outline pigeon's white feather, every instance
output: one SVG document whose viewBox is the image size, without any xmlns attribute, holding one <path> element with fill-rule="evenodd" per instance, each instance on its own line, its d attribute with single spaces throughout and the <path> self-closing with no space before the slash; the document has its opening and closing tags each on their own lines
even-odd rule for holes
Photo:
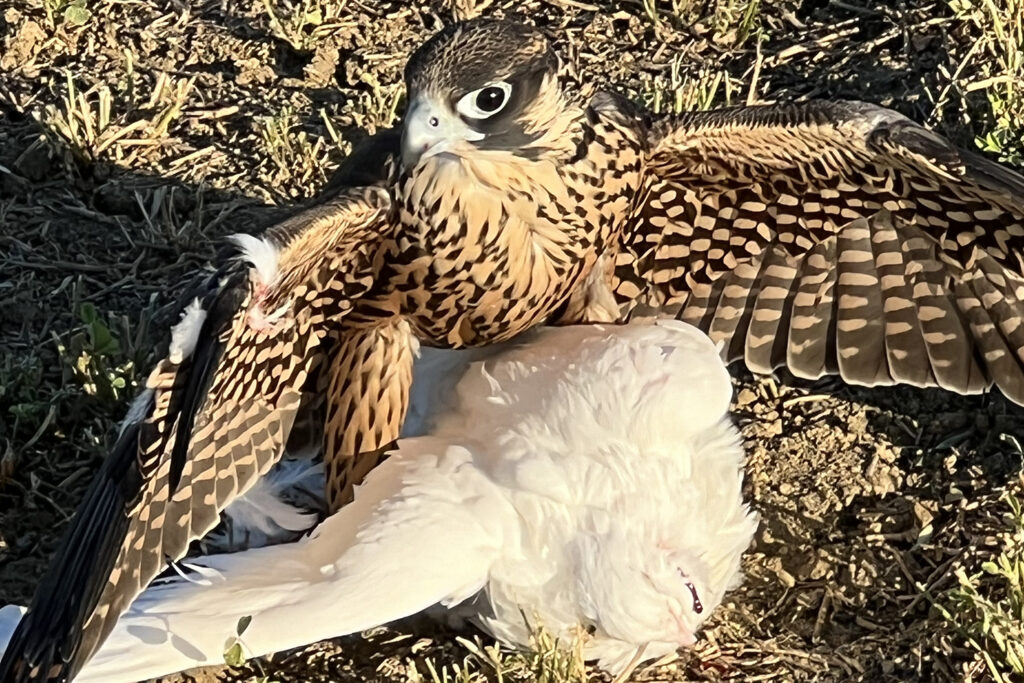
<svg viewBox="0 0 1024 683">
<path fill-rule="evenodd" d="M 241 253 L 241 257 L 253 267 L 261 284 L 271 286 L 276 282 L 279 271 L 280 249 L 269 237 L 263 238 L 243 233 L 238 233 L 228 237 L 228 240 L 237 246 Z"/>
<path fill-rule="evenodd" d="M 741 500 L 742 452 L 735 429 L 724 419 L 732 387 L 712 343 L 694 328 L 676 321 L 618 327 L 578 327 L 543 330 L 524 344 L 468 353 L 425 350 L 413 382 L 414 429 L 432 434 L 402 440 L 398 452 L 371 472 L 351 503 L 297 542 L 190 560 L 204 567 L 204 586 L 178 578 L 150 587 L 124 616 L 78 680 L 116 683 L 222 661 L 240 617 L 253 617 L 243 639 L 248 655 L 258 655 L 355 632 L 424 610 L 437 602 L 449 605 L 508 643 L 526 645 L 533 625 L 570 638 L 583 624 L 592 632 L 584 651 L 610 671 L 622 671 L 641 644 L 648 659 L 693 642 L 695 632 L 739 577 L 739 558 L 751 540 L 757 521 Z M 261 496 L 282 497 L 272 478 Z M 268 523 L 246 511 L 251 526 Z"/>
<path fill-rule="evenodd" d="M 519 616 L 522 605 L 532 606 L 532 618 L 568 637 L 583 604 L 603 604 L 603 613 L 590 616 L 606 628 L 587 643 L 586 652 L 612 671 L 623 668 L 636 649 L 615 625 L 623 620 L 635 638 L 646 618 L 657 621 L 663 611 L 661 594 L 647 590 L 642 576 L 627 571 L 644 550 L 662 546 L 683 556 L 707 610 L 684 625 L 691 635 L 739 575 L 739 559 L 757 527 L 741 498 L 743 455 L 737 431 L 725 419 L 732 385 L 711 341 L 685 323 L 664 321 L 657 324 L 595 329 L 584 335 L 575 327 L 546 330 L 540 343 L 522 346 L 471 369 L 459 386 L 460 409 L 440 417 L 434 433 L 441 439 L 480 432 L 474 425 L 502 425 L 494 447 L 478 449 L 478 462 L 510 495 L 522 521 L 521 561 L 506 560 L 492 570 L 488 588 L 492 614 L 481 618 L 486 628 L 505 642 L 528 643 L 529 628 Z M 651 658 L 674 650 L 681 641 L 651 642 L 645 654 Z M 566 579 L 594 573 L 594 579 L 574 582 Z M 609 607 L 619 600 L 626 601 L 617 615 Z M 480 397 L 489 398 L 470 411 L 465 408 Z M 572 514 L 573 524 L 551 523 Z"/>
<path fill-rule="evenodd" d="M 171 340 L 168 352 L 168 358 L 172 363 L 180 364 L 194 352 L 206 318 L 207 313 L 202 307 L 197 297 L 185 309 L 180 320 L 171 330 Z"/>
<path fill-rule="evenodd" d="M 311 530 L 323 509 L 324 473 L 318 450 L 290 454 L 276 464 L 265 476 L 260 478 L 246 493 L 233 501 L 222 513 L 222 523 L 201 541 L 205 553 L 231 552 L 250 547 L 259 547 L 296 540 L 298 533 Z M 312 503 L 305 506 L 297 504 L 296 499 Z"/>
<path fill-rule="evenodd" d="M 456 388 L 473 362 L 493 356 L 496 347 L 480 347 L 456 350 L 423 347 L 419 349 L 415 365 L 410 395 L 410 402 L 401 433 L 402 438 L 411 438 L 431 433 L 435 421 L 451 412 L 456 402 Z M 518 337 L 516 341 L 507 343 L 501 348 L 510 348 L 513 343 L 519 344 L 534 337 L 531 332 Z"/>
<path fill-rule="evenodd" d="M 147 388 L 138 394 L 129 406 L 127 413 L 120 425 L 119 430 L 119 436 L 129 427 L 140 422 L 145 418 L 154 394 L 152 389 Z"/>
<path fill-rule="evenodd" d="M 25 607 L 14 605 L 6 605 L 0 609 L 0 642 L 5 648 L 22 617 L 26 611 Z"/>
<path fill-rule="evenodd" d="M 450 597 L 465 598 L 480 590 L 500 549 L 501 533 L 493 528 L 495 520 L 515 514 L 472 465 L 470 453 L 453 445 L 428 459 L 395 455 L 370 475 L 356 500 L 318 526 L 311 536 L 292 543 L 206 557 L 191 563 L 215 569 L 222 576 L 207 587 L 181 580 L 151 586 L 119 621 L 113 633 L 77 679 L 77 683 L 133 681 L 201 665 L 221 663 L 239 618 L 253 616 L 243 638 L 247 653 L 255 655 L 291 648 L 342 634 L 353 633 L 416 613 Z"/>
</svg>

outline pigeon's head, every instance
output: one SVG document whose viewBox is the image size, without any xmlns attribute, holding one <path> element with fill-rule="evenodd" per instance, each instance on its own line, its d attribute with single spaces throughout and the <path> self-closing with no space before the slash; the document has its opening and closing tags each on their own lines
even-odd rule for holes
<svg viewBox="0 0 1024 683">
<path fill-rule="evenodd" d="M 580 589 L 596 634 L 637 645 L 660 643 L 682 646 L 693 645 L 697 631 L 720 600 L 721 593 L 712 589 L 709 569 L 703 561 L 690 552 L 662 543 L 611 543 L 607 539 L 593 547 L 590 567 L 580 574 Z M 621 553 L 631 545 L 628 555 Z"/>
<path fill-rule="evenodd" d="M 654 548 L 640 572 L 651 592 L 648 597 L 653 614 L 657 614 L 660 605 L 661 612 L 657 622 L 664 627 L 667 641 L 673 641 L 681 645 L 692 645 L 700 625 L 706 620 L 714 606 L 703 564 L 697 559 L 684 552 Z"/>
<path fill-rule="evenodd" d="M 557 109 L 561 101 L 557 58 L 544 34 L 529 26 L 491 19 L 481 19 L 452 25 L 435 35 L 412 54 L 405 71 L 408 105 L 403 124 L 402 150 L 403 166 L 410 170 L 422 158 L 440 155 L 461 156 L 480 150 L 503 150 L 519 155 L 530 155 L 531 143 L 542 137 L 551 109 Z"/>
</svg>

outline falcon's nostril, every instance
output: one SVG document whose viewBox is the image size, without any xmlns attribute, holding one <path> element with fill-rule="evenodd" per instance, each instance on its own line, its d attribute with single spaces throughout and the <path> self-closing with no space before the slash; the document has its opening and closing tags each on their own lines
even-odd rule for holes
<svg viewBox="0 0 1024 683">
<path fill-rule="evenodd" d="M 434 116 L 433 116 L 431 117 L 430 117 L 428 122 L 431 127 L 436 128 L 439 126 L 439 121 L 438 117 Z"/>
</svg>

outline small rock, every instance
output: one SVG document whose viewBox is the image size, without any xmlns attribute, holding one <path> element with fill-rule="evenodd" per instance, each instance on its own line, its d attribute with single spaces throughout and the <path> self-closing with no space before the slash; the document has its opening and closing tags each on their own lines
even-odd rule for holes
<svg viewBox="0 0 1024 683">
<path fill-rule="evenodd" d="M 755 403 L 758 399 L 757 394 L 749 388 L 743 388 L 737 395 L 736 402 L 739 407 L 743 407 Z"/>
<path fill-rule="evenodd" d="M 778 579 L 786 586 L 791 588 L 796 585 L 796 581 L 795 577 L 784 569 L 778 567 L 775 572 Z"/>
<path fill-rule="evenodd" d="M 913 512 L 919 528 L 922 528 L 928 525 L 933 521 L 937 507 L 933 501 L 915 501 L 913 503 Z"/>
<path fill-rule="evenodd" d="M 6 48 L 3 55 L 0 59 L 0 69 L 14 69 L 32 60 L 42 47 L 42 43 L 46 40 L 46 34 L 38 23 L 30 20 L 21 25 L 15 35 L 6 41 Z"/>
<path fill-rule="evenodd" d="M 304 74 L 307 84 L 317 87 L 329 86 L 334 80 L 335 73 L 338 67 L 340 55 L 338 47 L 330 45 L 322 45 L 317 47 L 311 62 L 304 67 Z"/>
<path fill-rule="evenodd" d="M 875 446 L 875 452 L 878 459 L 883 462 L 890 463 L 890 464 L 896 462 L 897 458 L 897 452 L 887 443 L 877 443 Z"/>
<path fill-rule="evenodd" d="M 896 478 L 893 476 L 891 467 L 886 466 L 878 466 L 873 469 L 868 478 L 872 485 L 873 492 L 877 495 L 884 495 L 895 491 L 897 485 Z"/>
<path fill-rule="evenodd" d="M 260 84 L 271 82 L 276 78 L 276 74 L 273 69 L 259 59 L 253 58 L 241 60 L 236 60 L 235 63 L 239 70 L 236 81 L 239 85 Z"/>
<path fill-rule="evenodd" d="M 788 567 L 799 580 L 819 580 L 831 574 L 832 570 L 831 564 L 823 554 L 819 551 L 808 549 L 794 555 Z"/>
</svg>

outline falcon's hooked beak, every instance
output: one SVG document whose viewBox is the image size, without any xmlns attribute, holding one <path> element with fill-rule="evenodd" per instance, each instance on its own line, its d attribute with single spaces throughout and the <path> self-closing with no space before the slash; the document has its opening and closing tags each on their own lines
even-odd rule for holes
<svg viewBox="0 0 1024 683">
<path fill-rule="evenodd" d="M 483 138 L 484 134 L 474 130 L 446 106 L 440 105 L 430 98 L 421 95 L 413 99 L 407 111 L 403 126 L 402 143 L 402 160 L 404 168 L 411 169 L 423 158 L 451 151 L 452 146 L 459 141 L 475 141 Z"/>
</svg>

